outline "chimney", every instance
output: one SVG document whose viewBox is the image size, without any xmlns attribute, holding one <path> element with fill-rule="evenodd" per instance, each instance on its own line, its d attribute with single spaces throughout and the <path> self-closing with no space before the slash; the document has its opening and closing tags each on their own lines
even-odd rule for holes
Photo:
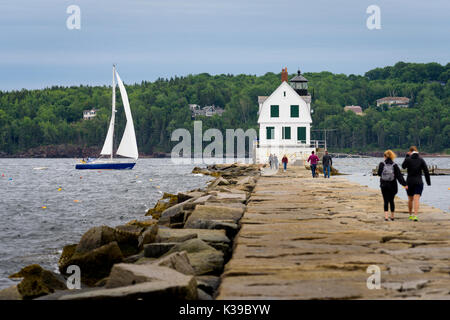
<svg viewBox="0 0 450 320">
<path fill-rule="evenodd" d="M 285 82 L 284 81 L 288 82 L 288 76 L 287 67 L 282 69 L 281 78 L 281 82 Z"/>
</svg>

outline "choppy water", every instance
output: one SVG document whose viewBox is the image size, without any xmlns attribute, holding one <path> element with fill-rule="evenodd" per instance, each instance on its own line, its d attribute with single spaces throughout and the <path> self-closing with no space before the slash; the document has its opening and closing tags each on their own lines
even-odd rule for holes
<svg viewBox="0 0 450 320">
<path fill-rule="evenodd" d="M 350 174 L 345 177 L 350 180 L 367 186 L 374 189 L 379 189 L 379 177 L 375 176 L 372 176 L 372 170 L 383 160 L 380 158 L 338 158 L 333 160 L 333 164 L 340 172 Z M 423 177 L 424 184 L 425 184 L 423 193 L 421 198 L 421 202 L 441 209 L 450 213 L 450 176 L 431 176 L 431 186 L 427 186 Z M 450 168 L 450 158 L 424 158 L 428 166 L 429 165 L 435 165 L 439 168 Z M 406 190 L 399 188 L 398 196 L 403 199 L 407 199 Z M 404 158 L 396 159 L 396 163 L 400 166 Z M 406 174 L 404 176 L 406 180 Z"/>
<path fill-rule="evenodd" d="M 77 242 L 83 233 L 93 226 L 105 225 L 114 226 L 125 223 L 130 220 L 142 218 L 149 207 L 153 207 L 163 192 L 175 193 L 204 186 L 211 178 L 191 173 L 193 165 L 173 165 L 169 159 L 140 159 L 133 170 L 116 171 L 74 170 L 75 159 L 0 159 L 0 289 L 15 283 L 6 277 L 28 264 L 37 263 L 50 270 L 56 270 L 59 256 L 64 245 Z M 334 166 L 344 173 L 351 173 L 346 177 L 351 180 L 373 188 L 378 188 L 379 178 L 371 176 L 371 170 L 382 160 L 377 158 L 366 158 L 362 159 L 334 159 Z M 450 212 L 450 176 L 432 177 L 432 187 L 424 186 L 423 202 Z M 426 158 L 427 164 L 450 169 L 450 158 Z M 400 188 L 399 196 L 406 199 L 406 192 Z"/>
<path fill-rule="evenodd" d="M 37 263 L 50 270 L 56 270 L 60 251 L 64 245 L 78 242 L 82 234 L 93 226 L 103 225 L 114 226 L 125 223 L 133 219 L 143 218 L 148 208 L 152 207 L 164 192 L 176 193 L 204 186 L 210 177 L 191 174 L 193 165 L 173 165 L 169 159 L 140 159 L 133 170 L 121 170 L 117 171 L 74 170 L 75 159 L 0 159 L 0 289 L 9 286 L 14 282 L 6 277 L 12 273 L 19 271 L 21 267 L 34 263 Z"/>
</svg>

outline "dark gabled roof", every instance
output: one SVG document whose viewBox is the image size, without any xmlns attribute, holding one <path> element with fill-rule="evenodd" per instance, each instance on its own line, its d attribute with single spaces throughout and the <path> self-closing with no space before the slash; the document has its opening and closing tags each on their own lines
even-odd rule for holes
<svg viewBox="0 0 450 320">
<path fill-rule="evenodd" d="M 296 76 L 291 79 L 290 78 L 290 82 L 308 82 L 308 80 L 304 77 L 301 75 L 301 71 L 299 69 L 298 72 L 297 76 Z"/>
</svg>

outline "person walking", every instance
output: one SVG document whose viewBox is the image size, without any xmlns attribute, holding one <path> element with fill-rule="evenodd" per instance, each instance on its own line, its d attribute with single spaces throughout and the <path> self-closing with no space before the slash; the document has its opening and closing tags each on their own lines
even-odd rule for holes
<svg viewBox="0 0 450 320">
<path fill-rule="evenodd" d="M 325 153 L 322 159 L 322 163 L 323 167 L 324 178 L 330 178 L 330 174 L 332 163 L 332 159 L 331 155 L 329 155 L 327 150 L 325 150 Z"/>
<path fill-rule="evenodd" d="M 388 212 L 390 207 L 391 215 L 389 220 L 394 221 L 394 217 L 395 207 L 394 198 L 398 191 L 397 181 L 402 185 L 407 187 L 406 181 L 405 181 L 398 165 L 393 162 L 396 157 L 395 153 L 391 150 L 386 150 L 384 153 L 384 161 L 379 164 L 378 169 L 378 176 L 380 176 L 380 186 L 384 202 L 385 221 L 389 221 Z"/>
<path fill-rule="evenodd" d="M 278 170 L 279 168 L 279 161 L 277 155 L 274 155 L 274 162 L 275 170 L 279 171 Z"/>
<path fill-rule="evenodd" d="M 422 194 L 424 185 L 422 178 L 422 173 L 424 174 L 428 186 L 431 186 L 431 181 L 430 176 L 427 165 L 423 158 L 420 157 L 416 146 L 411 146 L 408 153 L 407 153 L 402 165 L 402 169 L 407 169 L 407 187 L 408 203 L 409 219 L 414 221 L 418 221 L 417 215 L 419 210 L 419 206 L 420 198 Z M 414 216 L 412 213 L 414 208 Z"/>
<path fill-rule="evenodd" d="M 270 154 L 269 159 L 270 170 L 271 169 L 273 169 L 273 161 L 274 163 L 273 158 L 273 154 Z"/>
<path fill-rule="evenodd" d="M 316 170 L 317 164 L 319 160 L 319 159 L 315 153 L 313 150 L 307 161 L 308 163 L 309 161 L 311 165 L 312 177 L 314 178 L 316 175 Z"/>
<path fill-rule="evenodd" d="M 282 159 L 283 167 L 284 172 L 286 172 L 287 168 L 288 159 L 286 155 L 284 155 Z"/>
</svg>

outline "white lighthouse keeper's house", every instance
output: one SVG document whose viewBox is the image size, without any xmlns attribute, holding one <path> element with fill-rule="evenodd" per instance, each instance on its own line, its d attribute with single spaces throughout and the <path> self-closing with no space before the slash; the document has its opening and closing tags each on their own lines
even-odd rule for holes
<svg viewBox="0 0 450 320">
<path fill-rule="evenodd" d="M 255 163 L 267 163 L 270 154 L 275 154 L 280 162 L 285 154 L 288 158 L 290 163 L 294 163 L 297 160 L 301 160 L 301 163 L 315 150 L 319 147 L 319 141 L 311 141 L 310 134 L 310 129 L 312 121 L 311 116 L 311 97 L 308 92 L 307 84 L 308 80 L 302 76 L 300 70 L 297 75 L 288 82 L 288 77 L 287 68 L 283 68 L 281 76 L 281 84 L 270 96 L 266 97 L 258 96 L 259 109 L 258 117 L 259 131 L 259 139 L 255 144 L 254 153 Z"/>
</svg>

